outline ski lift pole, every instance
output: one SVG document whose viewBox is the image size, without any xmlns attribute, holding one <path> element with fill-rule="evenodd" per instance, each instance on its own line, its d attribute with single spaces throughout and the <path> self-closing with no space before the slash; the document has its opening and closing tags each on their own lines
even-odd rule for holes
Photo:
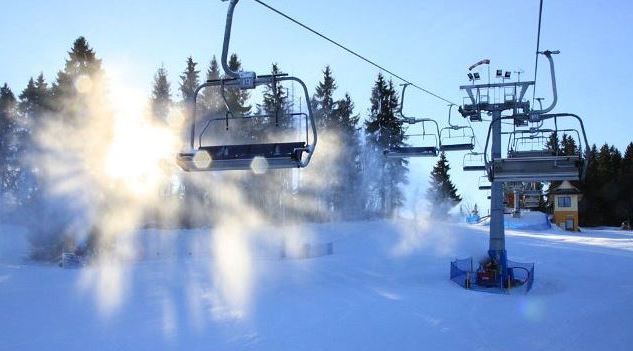
<svg viewBox="0 0 633 351">
<path fill-rule="evenodd" d="M 505 246 L 504 217 L 503 190 L 503 182 L 497 180 L 491 179 L 491 212 L 489 249 L 488 253 L 490 258 L 494 260 L 500 268 L 500 282 L 502 283 L 508 278 L 507 259 L 507 252 Z M 502 119 L 500 110 L 494 110 L 492 113 L 492 123 L 491 121 L 492 136 L 491 155 L 493 160 L 501 158 L 501 151 Z"/>
</svg>

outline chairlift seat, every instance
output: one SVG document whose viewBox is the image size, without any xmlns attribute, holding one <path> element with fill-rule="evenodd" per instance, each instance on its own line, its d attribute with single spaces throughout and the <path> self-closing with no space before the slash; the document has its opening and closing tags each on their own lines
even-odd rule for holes
<svg viewBox="0 0 633 351">
<path fill-rule="evenodd" d="M 438 149 L 435 147 L 428 146 L 430 147 L 393 147 L 388 149 L 383 152 L 386 157 L 394 158 L 401 157 L 434 157 L 438 156 Z"/>
<path fill-rule="evenodd" d="M 474 149 L 475 145 L 472 143 L 463 143 L 461 144 L 442 144 L 440 147 L 440 151 L 449 151 L 447 152 L 456 151 L 471 151 Z"/>
<path fill-rule="evenodd" d="M 543 193 L 543 191 L 541 190 L 523 190 L 522 193 L 528 197 L 540 197 Z"/>
<path fill-rule="evenodd" d="M 463 166 L 463 171 L 485 171 L 486 169 L 487 168 L 483 165 L 472 165 L 470 166 Z"/>
<path fill-rule="evenodd" d="M 491 185 L 481 185 L 477 188 L 480 190 L 491 190 Z"/>
<path fill-rule="evenodd" d="M 524 206 L 527 208 L 535 208 L 539 207 L 539 200 L 537 199 L 530 199 L 526 198 L 524 201 Z"/>
<path fill-rule="evenodd" d="M 267 161 L 267 167 L 271 169 L 294 168 L 300 168 L 303 152 L 307 151 L 307 146 L 305 142 L 289 142 L 287 143 L 247 144 L 239 145 L 202 146 L 195 152 L 187 152 L 178 154 L 178 163 L 185 171 L 210 171 L 233 170 L 246 170 L 251 169 L 253 159 L 257 157 L 261 157 Z M 206 152 L 210 157 L 210 161 L 208 165 L 196 165 L 194 158 L 196 152 Z"/>
<path fill-rule="evenodd" d="M 492 171 L 492 177 L 493 181 L 512 182 L 552 181 L 577 180 L 581 179 L 583 163 L 579 156 L 550 156 L 546 157 L 519 157 L 493 160 Z"/>
<path fill-rule="evenodd" d="M 508 158 L 517 158 L 538 157 L 547 157 L 556 156 L 555 152 L 548 150 L 531 150 L 527 151 L 509 151 L 508 154 Z"/>
</svg>

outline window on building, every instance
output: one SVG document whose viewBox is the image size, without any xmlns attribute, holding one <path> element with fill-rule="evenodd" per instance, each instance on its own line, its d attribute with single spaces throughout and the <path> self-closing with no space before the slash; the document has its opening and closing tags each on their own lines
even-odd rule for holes
<svg viewBox="0 0 633 351">
<path fill-rule="evenodd" d="M 561 208 L 567 208 L 571 207 L 571 197 L 569 196 L 562 196 L 558 197 L 558 207 Z"/>
</svg>

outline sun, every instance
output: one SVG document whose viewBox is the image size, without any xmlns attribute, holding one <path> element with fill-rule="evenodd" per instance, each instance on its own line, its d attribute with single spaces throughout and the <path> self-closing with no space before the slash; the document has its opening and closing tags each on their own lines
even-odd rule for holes
<svg viewBox="0 0 633 351">
<path fill-rule="evenodd" d="M 121 84 L 117 84 L 117 80 L 110 80 L 110 102 L 112 107 L 113 121 L 112 135 L 103 164 L 106 181 L 114 185 L 117 191 L 123 191 L 135 197 L 145 197 L 159 194 L 161 185 L 169 179 L 167 165 L 171 164 L 180 144 L 177 132 L 179 128 L 172 123 L 159 121 L 148 114 L 146 106 L 147 98 L 142 94 Z"/>
</svg>

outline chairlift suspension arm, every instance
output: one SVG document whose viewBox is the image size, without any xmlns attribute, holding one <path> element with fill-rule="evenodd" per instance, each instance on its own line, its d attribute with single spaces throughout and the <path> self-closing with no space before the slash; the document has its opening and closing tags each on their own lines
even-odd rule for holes
<svg viewBox="0 0 633 351">
<path fill-rule="evenodd" d="M 557 103 L 557 90 L 555 72 L 554 62 L 552 56 L 554 54 L 559 54 L 559 51 L 553 51 L 548 50 L 539 53 L 544 55 L 548 59 L 550 66 L 551 77 L 552 85 L 553 98 L 552 102 L 548 108 L 537 110 L 533 110 L 530 115 L 538 115 L 548 113 L 553 110 Z"/>
<path fill-rule="evenodd" d="M 229 48 L 232 26 L 233 16 L 235 8 L 239 0 L 221 0 L 224 1 L 229 1 L 229 5 L 227 13 L 224 36 L 222 55 L 221 58 L 223 69 L 227 75 L 233 78 L 239 78 L 240 76 L 238 72 L 233 71 L 230 67 L 228 63 L 228 58 Z"/>
<path fill-rule="evenodd" d="M 437 147 L 438 149 L 441 148 L 440 131 L 439 124 L 434 120 L 430 118 L 418 118 L 405 116 L 403 113 L 403 108 L 405 99 L 405 95 L 406 89 L 412 83 L 404 83 L 402 88 L 400 104 L 399 108 L 398 113 L 405 123 L 411 124 L 422 123 L 423 132 L 423 136 L 427 135 L 426 132 L 426 127 L 425 122 L 434 123 L 436 131 Z"/>
</svg>

